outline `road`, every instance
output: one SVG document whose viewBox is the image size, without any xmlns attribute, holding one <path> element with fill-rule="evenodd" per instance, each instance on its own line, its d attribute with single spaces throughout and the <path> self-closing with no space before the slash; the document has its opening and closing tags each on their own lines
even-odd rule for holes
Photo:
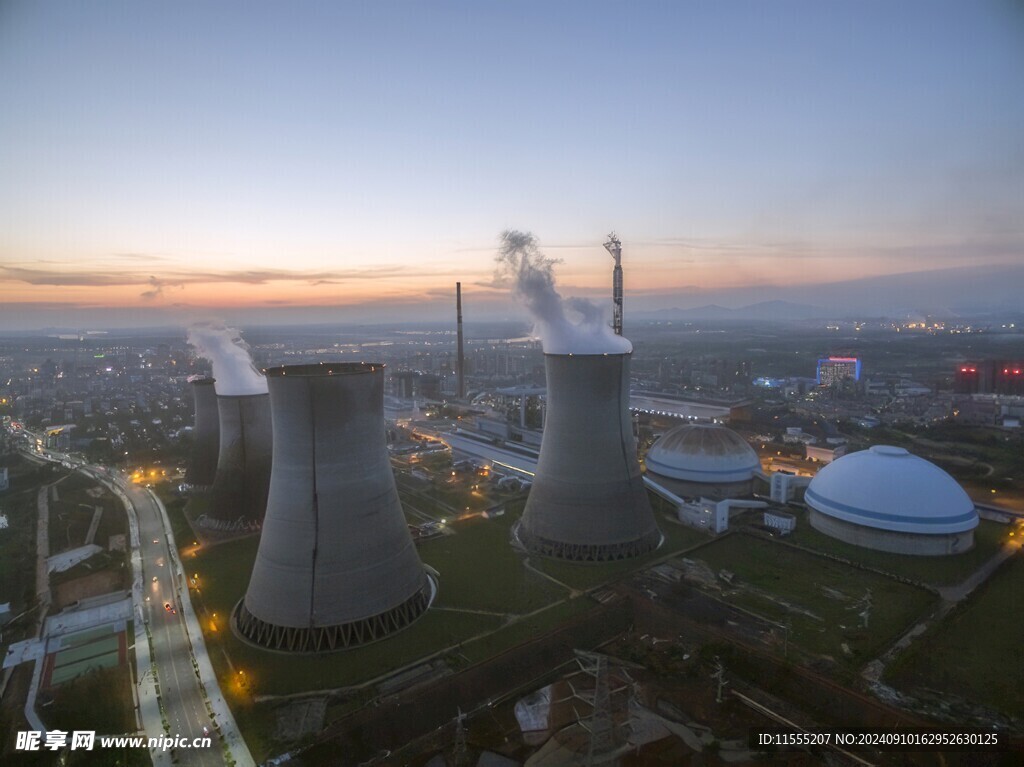
<svg viewBox="0 0 1024 767">
<path fill-rule="evenodd" d="M 224 759 L 194 666 L 192 649 L 185 626 L 183 613 L 177 599 L 170 553 L 159 508 L 149 492 L 143 487 L 127 483 L 120 486 L 136 510 L 139 528 L 140 548 L 143 565 L 143 593 L 149 600 L 144 603 L 144 614 L 152 641 L 152 659 L 156 665 L 162 703 L 172 736 L 183 736 L 190 739 L 204 737 L 205 726 L 215 741 L 211 749 L 178 749 L 175 755 L 181 765 L 224 765 Z M 168 603 L 175 612 L 164 608 Z"/>
<path fill-rule="evenodd" d="M 160 507 L 149 490 L 125 480 L 123 476 L 56 451 L 44 451 L 39 457 L 77 469 L 120 491 L 134 509 L 138 524 L 139 554 L 142 565 L 142 613 L 152 644 L 151 658 L 160 690 L 160 702 L 171 736 L 192 739 L 212 737 L 211 748 L 179 748 L 169 752 L 151 752 L 156 765 L 169 764 L 173 758 L 175 764 L 220 767 L 225 764 L 225 755 L 198 676 L 194 652 L 185 624 L 185 614 L 178 600 L 173 563 Z M 147 727 L 145 734 L 150 737 L 162 736 L 163 732 Z M 241 762 L 252 763 L 247 751 Z M 144 641 L 145 634 L 138 633 L 136 641 Z M 236 730 L 232 720 L 230 730 Z M 216 687 L 215 676 L 211 684 Z"/>
</svg>

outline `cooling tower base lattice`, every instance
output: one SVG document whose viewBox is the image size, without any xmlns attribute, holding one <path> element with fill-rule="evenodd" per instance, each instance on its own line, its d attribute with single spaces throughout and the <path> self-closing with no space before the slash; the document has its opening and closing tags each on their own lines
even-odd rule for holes
<svg viewBox="0 0 1024 767">
<path fill-rule="evenodd" d="M 430 605 L 432 592 L 432 583 L 400 605 L 375 616 L 340 625 L 302 628 L 278 626 L 267 623 L 251 615 L 241 601 L 237 604 L 232 617 L 233 626 L 243 639 L 265 649 L 294 653 L 299 652 L 319 653 L 354 648 L 383 639 L 407 627 L 423 614 Z"/>
<path fill-rule="evenodd" d="M 663 539 L 659 531 L 655 531 L 640 539 L 614 544 L 585 544 L 555 541 L 528 534 L 521 525 L 517 525 L 514 535 L 517 542 L 525 549 L 531 553 L 541 556 L 583 563 L 603 563 L 629 559 L 646 555 L 659 547 Z"/>
</svg>

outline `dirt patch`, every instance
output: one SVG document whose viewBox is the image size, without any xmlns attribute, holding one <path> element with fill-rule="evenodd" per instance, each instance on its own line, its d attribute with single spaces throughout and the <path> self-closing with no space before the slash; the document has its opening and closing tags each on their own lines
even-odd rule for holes
<svg viewBox="0 0 1024 767">
<path fill-rule="evenodd" d="M 61 583 L 55 587 L 54 598 L 56 609 L 61 609 L 83 599 L 117 591 L 123 588 L 121 571 L 103 570 L 67 582 Z"/>
</svg>

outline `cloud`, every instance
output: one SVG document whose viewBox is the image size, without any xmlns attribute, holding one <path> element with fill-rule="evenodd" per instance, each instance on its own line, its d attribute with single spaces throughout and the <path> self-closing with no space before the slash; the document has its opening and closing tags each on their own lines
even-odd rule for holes
<svg viewBox="0 0 1024 767">
<path fill-rule="evenodd" d="M 124 260 L 152 262 L 155 261 L 168 261 L 169 257 L 154 254 L 133 252 L 121 252 L 111 254 L 113 258 Z"/>
<path fill-rule="evenodd" d="M 239 284 L 260 285 L 272 282 L 304 282 L 311 285 L 338 284 L 353 280 L 372 280 L 395 276 L 404 278 L 430 276 L 435 273 L 427 270 L 412 271 L 405 267 L 395 265 L 360 269 L 333 271 L 299 271 L 276 269 L 263 269 L 211 271 L 167 271 L 158 276 L 149 273 L 126 271 L 78 271 L 0 266 L 0 278 L 39 286 L 80 287 L 99 287 L 136 286 L 145 287 L 142 297 L 150 300 L 160 297 L 164 288 L 200 284 Z"/>
<path fill-rule="evenodd" d="M 163 297 L 163 291 L 165 287 L 175 287 L 183 289 L 184 285 L 181 283 L 172 283 L 159 279 L 154 276 L 150 276 L 149 281 L 152 289 L 142 292 L 141 297 L 148 301 Z"/>
</svg>

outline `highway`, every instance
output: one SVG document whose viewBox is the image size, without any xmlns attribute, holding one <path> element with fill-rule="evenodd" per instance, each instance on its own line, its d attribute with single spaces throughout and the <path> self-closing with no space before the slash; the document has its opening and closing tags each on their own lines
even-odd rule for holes
<svg viewBox="0 0 1024 767">
<path fill-rule="evenodd" d="M 193 653 L 184 622 L 184 616 L 177 598 L 171 557 L 160 511 L 152 496 L 144 487 L 122 482 L 120 486 L 135 508 L 138 520 L 143 573 L 144 614 L 152 641 L 152 659 L 156 665 L 162 703 L 171 735 L 202 739 L 207 733 L 215 740 L 210 749 L 177 749 L 175 755 L 181 765 L 223 765 L 225 761 L 193 664 Z M 170 604 L 175 612 L 165 609 L 165 604 Z"/>
<path fill-rule="evenodd" d="M 119 491 L 133 507 L 137 518 L 139 545 L 138 553 L 142 564 L 141 611 L 152 645 L 151 660 L 160 692 L 159 698 L 171 737 L 193 739 L 211 737 L 211 748 L 179 748 L 168 751 L 150 751 L 157 767 L 173 764 L 220 767 L 226 763 L 225 754 L 196 671 L 195 652 L 199 649 L 207 667 L 205 647 L 194 648 L 190 642 L 185 622 L 186 614 L 179 601 L 175 580 L 178 576 L 174 568 L 161 510 L 153 494 L 146 488 L 132 483 L 118 472 L 90 465 L 80 459 L 54 451 L 33 452 L 36 457 L 76 469 Z M 154 700 L 144 700 L 146 687 L 152 687 L 152 671 L 140 669 L 139 685 L 145 736 L 160 737 L 165 735 Z M 225 722 L 236 761 L 242 764 L 251 764 L 252 760 L 232 721 Z M 223 702 L 211 670 L 206 692 L 215 696 L 222 707 Z M 182 580 L 178 585 L 187 600 L 187 584 Z M 136 633 L 136 642 L 145 641 L 145 633 Z"/>
</svg>

